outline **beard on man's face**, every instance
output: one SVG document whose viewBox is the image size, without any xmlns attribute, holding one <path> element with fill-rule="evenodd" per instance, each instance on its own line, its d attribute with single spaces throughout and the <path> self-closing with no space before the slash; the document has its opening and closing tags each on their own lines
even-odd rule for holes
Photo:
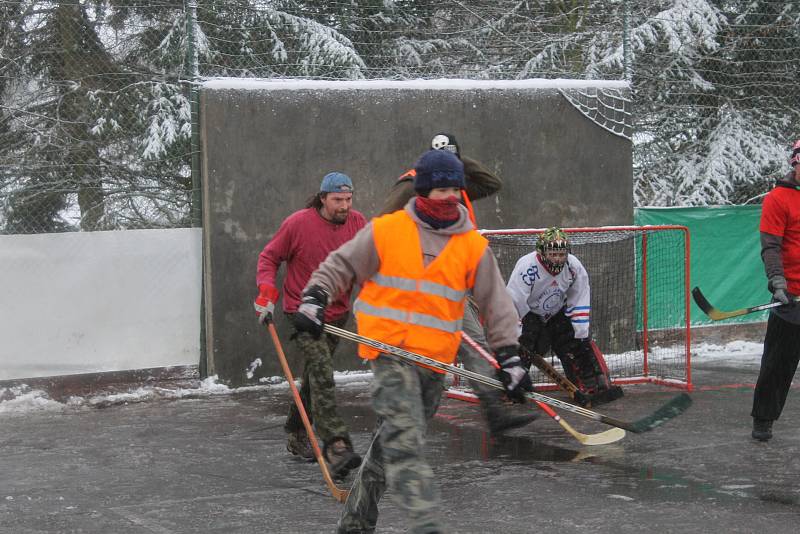
<svg viewBox="0 0 800 534">
<path fill-rule="evenodd" d="M 349 208 L 343 208 L 334 211 L 331 215 L 331 221 L 340 224 L 346 221 L 349 214 Z"/>
</svg>

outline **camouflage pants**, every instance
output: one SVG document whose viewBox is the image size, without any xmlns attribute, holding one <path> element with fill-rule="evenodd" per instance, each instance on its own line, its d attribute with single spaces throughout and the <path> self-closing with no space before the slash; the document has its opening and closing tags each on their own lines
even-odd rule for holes
<svg viewBox="0 0 800 534">
<path fill-rule="evenodd" d="M 426 426 L 438 408 L 444 384 L 444 375 L 418 366 L 400 363 L 383 356 L 371 362 L 373 372 L 372 405 L 379 417 L 376 431 L 352 487 L 337 527 L 337 533 L 374 533 L 378 517 L 378 504 L 386 489 L 390 490 L 394 500 L 410 523 L 410 533 L 424 533 L 443 532 L 436 510 L 439 502 L 439 495 L 435 486 L 433 472 L 423 456 Z"/>
<path fill-rule="evenodd" d="M 308 333 L 295 332 L 292 337 L 298 348 L 305 356 L 305 363 L 301 379 L 300 395 L 305 409 L 321 440 L 327 444 L 333 437 L 342 437 L 350 439 L 346 425 L 338 414 L 336 405 L 333 361 L 332 356 L 338 344 L 339 337 L 325 334 L 318 340 L 314 340 Z M 296 432 L 304 428 L 299 412 L 295 404 L 291 402 L 288 415 L 284 427 L 287 433 Z M 333 321 L 329 324 L 341 327 L 346 323 L 347 316 L 339 320 Z"/>
<path fill-rule="evenodd" d="M 474 349 L 462 340 L 458 350 L 458 359 L 463 364 L 464 368 L 491 378 L 496 378 L 496 373 L 494 367 Z M 485 335 L 483 326 L 480 322 L 476 307 L 468 300 L 465 305 L 462 327 L 464 333 L 490 353 Z M 503 410 L 503 396 L 501 391 L 481 383 L 470 381 L 470 386 L 478 397 L 485 414 L 490 410 Z"/>
</svg>

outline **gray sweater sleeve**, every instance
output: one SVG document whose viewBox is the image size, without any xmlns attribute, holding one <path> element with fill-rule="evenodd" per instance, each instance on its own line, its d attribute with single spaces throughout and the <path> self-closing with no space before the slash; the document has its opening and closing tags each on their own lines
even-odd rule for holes
<svg viewBox="0 0 800 534">
<path fill-rule="evenodd" d="M 473 289 L 473 295 L 487 330 L 487 341 L 491 349 L 495 351 L 501 347 L 517 345 L 518 331 L 517 326 L 519 319 L 516 308 L 510 295 L 507 291 L 496 260 L 488 246 L 477 268 L 475 282 Z"/>
<path fill-rule="evenodd" d="M 369 223 L 349 241 L 330 253 L 311 276 L 307 283 L 304 291 L 314 285 L 319 285 L 328 293 L 330 302 L 354 285 L 361 285 L 379 270 L 380 260 L 374 244 L 373 225 Z"/>
<path fill-rule="evenodd" d="M 782 237 L 767 233 L 761 231 L 760 235 L 761 247 L 761 255 L 765 270 L 766 275 L 768 279 L 774 276 L 784 276 L 782 257 Z"/>
</svg>

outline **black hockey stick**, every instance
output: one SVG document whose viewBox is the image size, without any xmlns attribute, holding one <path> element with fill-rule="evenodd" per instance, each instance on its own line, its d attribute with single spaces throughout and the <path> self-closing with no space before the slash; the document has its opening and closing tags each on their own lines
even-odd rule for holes
<svg viewBox="0 0 800 534">
<path fill-rule="evenodd" d="M 550 397 L 534 392 L 528 392 L 525 397 L 583 416 L 587 418 L 636 433 L 642 433 L 653 429 L 682 413 L 691 405 L 692 401 L 688 394 L 684 393 L 678 395 L 651 414 L 634 422 L 625 421 L 614 418 Z M 337 336 L 369 346 L 397 359 L 426 366 L 499 389 L 505 389 L 502 383 L 498 380 L 426 357 L 331 325 L 326 324 L 323 330 Z"/>
<path fill-rule="evenodd" d="M 722 311 L 712 306 L 702 293 L 699 287 L 693 287 L 692 292 L 693 298 L 698 307 L 712 320 L 717 321 L 752 313 L 785 305 L 780 302 L 775 302 L 729 311 Z M 795 297 L 795 302 L 800 302 L 800 297 Z"/>
</svg>

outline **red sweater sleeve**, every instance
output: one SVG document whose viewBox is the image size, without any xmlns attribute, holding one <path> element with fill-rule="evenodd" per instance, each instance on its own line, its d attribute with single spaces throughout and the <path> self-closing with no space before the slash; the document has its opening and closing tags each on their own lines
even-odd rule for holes
<svg viewBox="0 0 800 534">
<path fill-rule="evenodd" d="M 277 273 L 282 263 L 290 259 L 291 246 L 294 232 L 294 226 L 292 223 L 292 218 L 287 218 L 281 225 L 278 231 L 266 245 L 259 256 L 257 271 L 256 282 L 257 286 L 265 284 L 276 287 L 276 283 Z"/>
</svg>

